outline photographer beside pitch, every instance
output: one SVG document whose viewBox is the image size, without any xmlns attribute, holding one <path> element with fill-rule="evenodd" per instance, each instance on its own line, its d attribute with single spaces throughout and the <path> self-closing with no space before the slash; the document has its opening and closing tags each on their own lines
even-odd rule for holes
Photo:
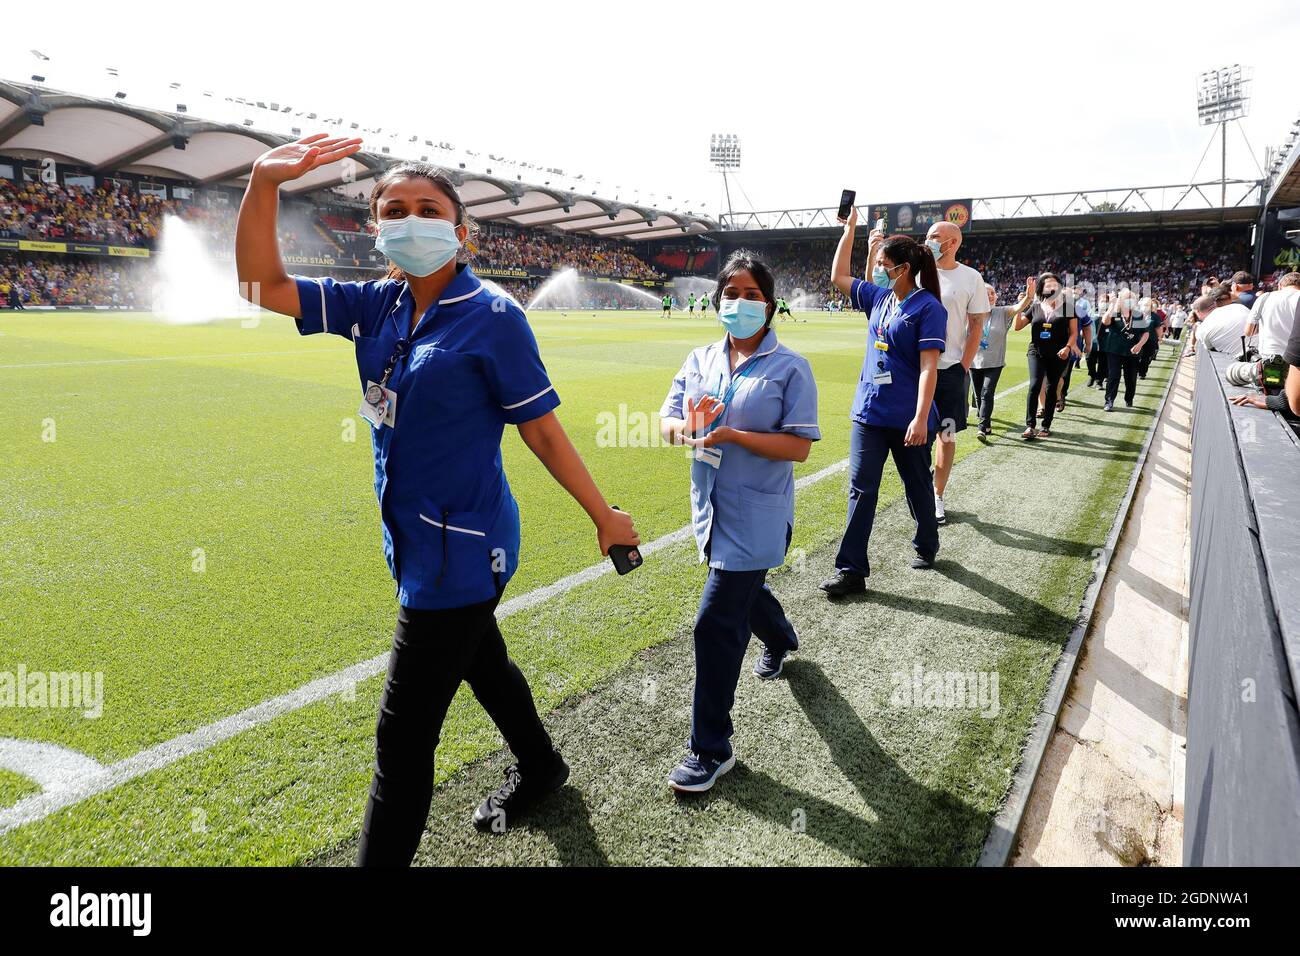
<svg viewBox="0 0 1300 956">
<path fill-rule="evenodd" d="M 376 731 L 376 764 L 361 836 L 360 865 L 408 865 L 417 849 L 432 799 L 435 750 L 450 701 L 464 680 L 492 718 L 519 763 L 506 771 L 506 781 L 473 814 L 478 829 L 499 829 L 567 780 L 569 770 L 540 722 L 525 676 L 510 658 L 493 612 L 517 567 L 520 538 L 519 512 L 502 467 L 500 446 L 505 424 L 516 425 L 526 445 L 593 519 L 602 555 L 615 544 L 640 544 L 629 515 L 608 507 L 553 411 L 559 404 L 523 312 L 512 300 L 491 294 L 456 257 L 469 231 L 464 206 L 447 175 L 426 164 L 404 163 L 382 174 L 370 193 L 370 214 L 376 230 L 376 247 L 394 266 L 383 281 L 351 282 L 288 276 L 282 263 L 276 233 L 279 185 L 356 153 L 361 141 L 315 135 L 271 149 L 256 160 L 238 216 L 235 259 L 243 295 L 264 308 L 296 318 L 300 334 L 328 332 L 353 340 L 363 395 L 360 414 L 370 423 L 385 554 L 396 582 L 399 610 Z"/>
</svg>

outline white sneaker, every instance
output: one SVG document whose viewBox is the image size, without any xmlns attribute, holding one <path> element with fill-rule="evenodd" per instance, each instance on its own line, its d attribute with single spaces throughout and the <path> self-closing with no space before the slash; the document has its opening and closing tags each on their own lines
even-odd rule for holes
<svg viewBox="0 0 1300 956">
<path fill-rule="evenodd" d="M 935 494 L 935 513 L 938 525 L 945 525 L 946 519 L 944 500 L 941 495 Z"/>
</svg>

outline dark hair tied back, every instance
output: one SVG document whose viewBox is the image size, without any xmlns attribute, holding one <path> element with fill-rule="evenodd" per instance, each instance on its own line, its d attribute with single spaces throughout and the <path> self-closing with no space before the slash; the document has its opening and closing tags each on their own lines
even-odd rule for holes
<svg viewBox="0 0 1300 956">
<path fill-rule="evenodd" d="M 925 289 L 938 299 L 942 298 L 936 262 L 930 249 L 910 236 L 897 234 L 886 238 L 881 248 L 881 254 L 897 265 L 908 264 L 913 283 Z"/>
</svg>

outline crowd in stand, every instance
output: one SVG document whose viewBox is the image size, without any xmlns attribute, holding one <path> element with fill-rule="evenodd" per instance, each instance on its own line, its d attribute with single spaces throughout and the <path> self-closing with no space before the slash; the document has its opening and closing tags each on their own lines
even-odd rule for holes
<svg viewBox="0 0 1300 956">
<path fill-rule="evenodd" d="M 178 202 L 130 188 L 130 184 L 104 179 L 94 190 L 43 182 L 18 182 L 0 178 L 0 233 L 38 241 L 74 241 L 129 245 L 149 243 L 156 239 L 162 215 L 175 210 Z"/>
<path fill-rule="evenodd" d="M 0 236 L 41 241 L 72 241 L 153 246 L 160 236 L 164 215 L 175 215 L 193 225 L 205 241 L 220 249 L 233 248 L 238 196 L 201 191 L 195 199 L 165 199 L 139 188 L 134 182 L 101 177 L 93 189 L 45 181 L 27 182 L 0 178 Z M 553 270 L 573 268 L 589 275 L 630 279 L 661 279 L 665 275 L 646 263 L 622 243 L 615 240 L 520 229 L 493 222 L 477 229 L 467 246 L 466 261 L 475 267 Z M 342 205 L 320 206 L 286 199 L 282 205 L 279 227 L 280 248 L 285 256 L 305 258 L 325 257 L 344 265 L 379 269 L 383 265 L 367 227 L 365 210 Z"/>
<path fill-rule="evenodd" d="M 1001 298 L 1015 300 L 1027 276 L 1050 270 L 1077 284 L 1088 284 L 1100 288 L 1116 288 L 1130 282 L 1150 282 L 1149 294 L 1188 301 L 1195 296 L 1202 278 L 1210 274 L 1230 274 L 1251 257 L 1245 233 L 1185 233 L 1122 235 L 1076 235 L 1012 237 L 968 236 L 963 244 L 963 261 L 980 272 Z M 834 252 L 834 240 L 821 239 L 783 244 L 767 244 L 757 247 L 777 278 L 777 293 L 793 301 L 801 296 L 823 308 L 843 307 L 842 298 L 826 280 L 824 264 Z M 854 250 L 854 274 L 862 275 L 865 264 L 865 244 L 858 242 Z"/>
<path fill-rule="evenodd" d="M 105 306 L 148 309 L 151 299 L 151 272 L 139 263 L 48 255 L 24 255 L 0 258 L 0 307 L 19 308 L 41 305 L 82 306 Z"/>
<path fill-rule="evenodd" d="M 521 268 L 536 268 L 552 271 L 565 268 L 573 268 L 590 275 L 640 279 L 664 278 L 662 274 L 615 241 L 583 236 L 557 234 L 499 227 L 483 227 L 470 240 L 470 264 L 477 266 L 505 265 Z"/>
<path fill-rule="evenodd" d="M 1148 294 L 1189 304 L 1206 274 L 1229 274 L 1249 257 L 1245 233 L 1168 232 L 1163 233 L 1008 237 L 969 235 L 963 247 L 963 260 L 982 274 L 1001 299 L 1014 299 L 1026 276 L 1049 270 L 1068 277 L 1076 285 L 1116 288 L 1141 276 L 1151 283 Z M 213 248 L 233 248 L 237 197 L 204 191 L 193 199 L 164 199 L 125 180 L 99 178 L 94 189 L 55 183 L 0 180 L 0 235 L 38 240 L 153 246 L 158 238 L 164 214 L 186 219 Z M 570 267 L 590 276 L 651 280 L 667 276 L 615 240 L 518 228 L 494 221 L 476 228 L 465 248 L 464 259 L 477 269 L 533 269 L 550 272 Z M 368 230 L 366 210 L 344 204 L 321 206 L 285 199 L 278 228 L 282 252 L 288 257 L 326 257 L 338 264 L 378 270 L 384 266 Z M 134 264 L 57 262 L 4 260 L 5 271 L 20 300 L 33 304 L 104 300 L 102 304 L 122 304 L 143 287 Z M 835 252 L 832 238 L 807 241 L 761 244 L 760 251 L 776 277 L 776 292 L 796 308 L 844 309 L 848 303 L 827 280 L 825 263 Z M 577 308 L 643 307 L 646 303 L 615 289 L 581 288 Z M 520 301 L 528 304 L 541 278 L 497 280 Z M 865 267 L 865 245 L 859 241 L 854 251 L 856 275 Z M 1269 289 L 1278 277 L 1261 277 L 1261 289 Z"/>
</svg>

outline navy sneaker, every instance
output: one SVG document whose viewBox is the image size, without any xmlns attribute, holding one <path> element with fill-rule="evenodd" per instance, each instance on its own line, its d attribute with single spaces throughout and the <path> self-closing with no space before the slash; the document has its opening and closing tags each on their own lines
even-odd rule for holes
<svg viewBox="0 0 1300 956">
<path fill-rule="evenodd" d="M 918 553 L 912 559 L 910 567 L 916 570 L 929 569 L 933 567 L 934 561 L 933 557 L 928 558 Z"/>
<path fill-rule="evenodd" d="M 798 649 L 797 634 L 795 647 L 788 650 L 776 652 L 764 645 L 759 658 L 753 669 L 754 674 L 762 680 L 772 680 L 779 676 L 782 672 L 785 660 L 789 654 Z"/>
<path fill-rule="evenodd" d="M 668 777 L 668 783 L 671 788 L 680 792 L 703 792 L 711 789 L 718 778 L 730 770 L 735 764 L 734 754 L 723 760 L 706 757 L 690 752 Z"/>
</svg>

